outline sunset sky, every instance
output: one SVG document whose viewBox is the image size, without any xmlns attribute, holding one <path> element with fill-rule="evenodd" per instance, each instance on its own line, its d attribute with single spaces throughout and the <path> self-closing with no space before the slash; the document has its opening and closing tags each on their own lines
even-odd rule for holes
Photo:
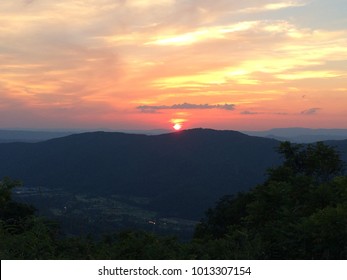
<svg viewBox="0 0 347 280">
<path fill-rule="evenodd" d="M 180 123 L 183 128 L 206 127 L 218 129 L 259 130 L 280 127 L 347 128 L 347 0 L 295 0 L 291 1 L 257 0 L 79 0 L 0 0 L 0 128 L 18 128 L 53 129 L 72 128 L 93 129 L 97 128 L 120 129 L 170 129 L 174 123 Z"/>
</svg>

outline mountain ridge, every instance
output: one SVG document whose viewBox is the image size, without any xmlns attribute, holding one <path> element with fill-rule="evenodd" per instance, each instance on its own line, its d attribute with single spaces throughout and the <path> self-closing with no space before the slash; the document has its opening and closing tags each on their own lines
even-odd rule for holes
<svg viewBox="0 0 347 280">
<path fill-rule="evenodd" d="M 337 140 L 343 140 L 347 139 L 347 129 L 315 129 L 299 127 L 291 127 L 287 128 L 274 128 L 269 130 L 261 131 L 241 131 L 244 133 L 251 136 L 257 136 L 275 139 L 281 141 L 288 141 L 298 143 L 311 143 L 320 141 Z"/>
<path fill-rule="evenodd" d="M 0 153 L 3 159 L 0 163 L 0 176 L 9 176 L 23 180 L 27 186 L 41 186 L 55 188 L 62 188 L 71 192 L 81 192 L 105 195 L 119 194 L 149 197 L 153 201 L 152 206 L 182 217 L 186 215 L 185 210 L 191 199 L 203 202 L 197 209 L 191 209 L 192 215 L 196 217 L 201 214 L 221 196 L 225 194 L 246 190 L 263 180 L 267 168 L 280 161 L 275 151 L 278 141 L 264 138 L 253 137 L 234 131 L 220 131 L 208 129 L 192 129 L 153 136 L 112 132 L 92 132 L 72 135 L 36 143 L 6 143 L 0 144 Z"/>
<path fill-rule="evenodd" d="M 264 180 L 267 169 L 277 165 L 282 161 L 276 150 L 280 141 L 261 137 L 250 136 L 237 131 L 226 130 L 224 131 L 198 128 L 158 135 L 129 134 L 118 132 L 90 132 L 66 136 L 35 143 L 0 143 L 0 177 L 9 176 L 23 181 L 26 186 L 33 187 L 61 188 L 71 193 L 81 193 L 104 196 L 115 195 L 145 197 L 151 202 L 145 207 L 165 214 L 185 218 L 198 218 L 222 196 L 248 190 Z M 347 140 L 345 141 L 332 141 L 327 143 L 338 147 L 345 161 L 347 153 Z"/>
</svg>

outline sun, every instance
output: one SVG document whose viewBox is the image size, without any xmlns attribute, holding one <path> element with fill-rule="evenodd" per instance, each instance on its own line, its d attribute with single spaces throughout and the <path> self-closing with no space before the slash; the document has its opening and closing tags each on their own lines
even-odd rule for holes
<svg viewBox="0 0 347 280">
<path fill-rule="evenodd" d="M 182 126 L 180 123 L 177 123 L 173 125 L 173 128 L 177 131 L 181 130 Z"/>
</svg>

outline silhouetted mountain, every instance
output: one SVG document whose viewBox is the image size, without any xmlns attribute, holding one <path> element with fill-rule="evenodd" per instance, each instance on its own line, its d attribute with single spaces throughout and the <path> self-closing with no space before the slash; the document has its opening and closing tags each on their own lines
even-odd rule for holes
<svg viewBox="0 0 347 280">
<path fill-rule="evenodd" d="M 61 131 L 55 131 L 33 130 L 26 130 L 4 129 L 0 129 L 0 143 L 5 143 L 22 142 L 31 143 L 40 142 L 52 139 L 66 136 L 74 134 L 79 134 L 85 132 L 85 130 Z M 157 135 L 166 133 L 170 133 L 168 130 L 160 129 L 155 129 L 151 130 L 140 130 L 116 131 L 131 134 Z M 111 130 L 108 132 L 117 132 Z"/>
<path fill-rule="evenodd" d="M 21 142 L 38 142 L 56 138 L 58 137 L 62 137 L 73 134 L 73 132 L 53 131 L 44 131 L 22 130 L 0 130 L 0 143 Z"/>
<path fill-rule="evenodd" d="M 5 129 L 0 129 L 0 143 L 24 142 L 34 143 L 35 142 L 40 142 L 56 138 L 61 137 L 67 136 L 73 134 L 80 134 L 86 131 L 81 129 L 77 130 L 67 131 L 56 131 L 34 130 L 27 130 Z M 169 131 L 164 129 L 155 129 L 151 130 L 116 130 L 118 131 L 110 130 L 105 131 L 112 132 L 119 132 L 131 134 L 157 135 L 163 134 L 165 133 L 169 133 Z M 99 129 L 94 131 L 99 131 Z"/>
<path fill-rule="evenodd" d="M 175 133 L 152 136 L 119 133 L 99 132 L 77 134 L 38 143 L 6 143 L 0 144 L 0 176 L 9 176 L 23 180 L 27 186 L 39 186 L 61 188 L 76 193 L 85 193 L 105 195 L 115 194 L 135 196 L 142 196 L 151 198 L 151 208 L 165 212 L 169 215 L 174 215 L 182 217 L 198 217 L 220 196 L 248 189 L 263 180 L 266 169 L 279 162 L 279 158 L 275 151 L 278 142 L 274 140 L 249 136 L 233 131 L 217 131 L 206 129 L 194 129 Z"/>
</svg>

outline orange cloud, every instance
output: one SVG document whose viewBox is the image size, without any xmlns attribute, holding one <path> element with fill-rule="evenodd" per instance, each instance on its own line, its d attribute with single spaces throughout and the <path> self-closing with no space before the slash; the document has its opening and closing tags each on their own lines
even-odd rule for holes
<svg viewBox="0 0 347 280">
<path fill-rule="evenodd" d="M 155 108 L 159 104 L 207 104 L 214 106 L 233 103 L 237 109 L 231 114 L 222 110 L 190 110 L 189 123 L 195 125 L 226 127 L 230 124 L 241 126 L 246 125 L 273 126 L 271 121 L 281 122 L 285 125 L 301 121 L 303 108 L 325 108 L 314 118 L 306 118 L 307 125 L 319 125 L 319 118 L 331 119 L 331 126 L 340 125 L 346 118 L 342 104 L 347 104 L 345 81 L 347 70 L 347 30 L 343 24 L 344 20 L 335 13 L 323 20 L 312 13 L 309 24 L 301 15 L 313 5 L 308 5 L 308 1 L 284 1 L 276 2 L 269 0 L 251 1 L 207 0 L 187 1 L 162 0 L 158 1 L 141 0 L 41 1 L 0 1 L 0 93 L 2 125 L 8 127 L 22 119 L 24 127 L 43 122 L 43 118 L 55 126 L 75 125 L 118 126 L 158 126 L 170 122 L 182 108 L 161 111 L 160 117 L 141 114 L 135 107 Z M 338 9 L 339 3 L 333 0 L 328 9 Z M 279 119 L 273 118 L 278 112 L 283 113 Z M 252 112 L 259 112 L 256 121 Z M 310 96 L 304 100 L 299 96 Z M 333 21 L 335 26 L 328 25 Z"/>
</svg>

